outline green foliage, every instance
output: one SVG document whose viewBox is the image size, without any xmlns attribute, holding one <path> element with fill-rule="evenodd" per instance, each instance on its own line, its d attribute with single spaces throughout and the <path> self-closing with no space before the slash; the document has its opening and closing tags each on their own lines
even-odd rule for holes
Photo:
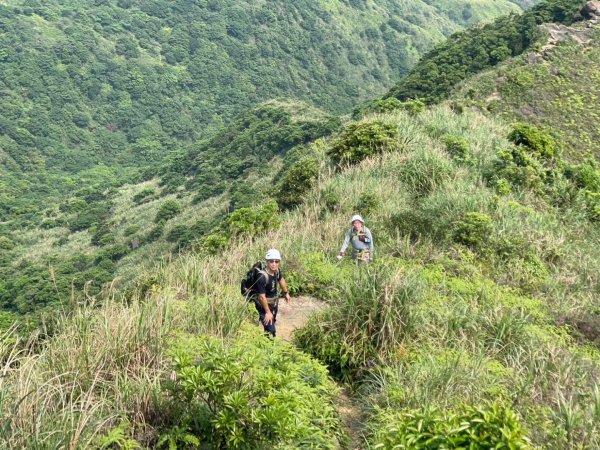
<svg viewBox="0 0 600 450">
<path fill-rule="evenodd" d="M 360 105 L 353 110 L 353 114 L 352 116 L 355 120 L 370 114 L 382 114 L 391 112 L 397 110 L 407 111 L 411 115 L 416 115 L 425 110 L 425 104 L 421 99 L 409 100 L 404 102 L 392 97 L 393 98 L 377 99 L 362 105 Z"/>
<path fill-rule="evenodd" d="M 11 250 L 13 249 L 15 245 L 13 241 L 9 238 L 5 236 L 0 236 L 0 249 L 3 250 Z"/>
<path fill-rule="evenodd" d="M 99 202 L 90 204 L 83 210 L 78 213 L 74 218 L 69 221 L 69 227 L 72 232 L 84 230 L 98 224 L 102 223 L 109 216 L 112 205 L 108 202 Z"/>
<path fill-rule="evenodd" d="M 131 225 L 127 227 L 126 227 L 123 233 L 125 237 L 130 236 L 131 236 L 135 234 L 140 230 L 140 226 L 138 225 Z"/>
<path fill-rule="evenodd" d="M 427 409 L 407 412 L 385 411 L 378 415 L 376 425 L 372 425 L 373 433 L 369 441 L 373 448 L 389 449 L 402 448 L 420 449 L 447 448 L 467 448 L 475 450 L 494 449 L 515 449 L 524 450 L 533 448 L 517 416 L 510 408 L 497 404 L 492 404 L 486 407 L 463 406 L 458 413 L 444 413 L 435 409 Z"/>
<path fill-rule="evenodd" d="M 178 215 L 182 210 L 181 204 L 174 200 L 166 200 L 160 207 L 155 217 L 154 222 L 158 223 L 167 221 Z"/>
<path fill-rule="evenodd" d="M 354 122 L 347 125 L 328 150 L 327 153 L 335 164 L 339 165 L 348 164 L 357 164 L 365 159 L 379 154 L 385 151 L 392 151 L 400 149 L 399 138 L 399 132 L 397 126 L 380 120 L 362 122 Z"/>
<path fill-rule="evenodd" d="M 270 230 L 278 228 L 282 219 L 278 214 L 278 206 L 276 200 L 271 200 L 260 206 L 253 208 L 241 208 L 231 213 L 223 219 L 218 227 L 202 240 L 201 249 L 210 254 L 216 254 L 228 246 L 232 239 L 247 236 L 257 236 Z"/>
<path fill-rule="evenodd" d="M 535 154 L 535 156 L 542 159 L 551 159 L 555 154 L 555 145 L 552 138 L 550 136 L 539 129 L 530 125 L 523 123 L 518 123 L 513 125 L 513 129 L 509 134 L 508 139 L 516 145 L 525 147 Z"/>
<path fill-rule="evenodd" d="M 116 448 L 120 450 L 133 450 L 142 448 L 138 441 L 128 436 L 127 433 L 131 427 L 131 424 L 127 421 L 122 421 L 120 425 L 110 430 L 106 433 L 97 437 L 96 441 L 98 448 L 102 450 L 107 449 Z"/>
<path fill-rule="evenodd" d="M 463 138 L 457 136 L 449 135 L 445 135 L 442 137 L 442 141 L 445 145 L 446 150 L 456 161 L 469 163 L 471 161 L 472 157 L 471 151 L 468 142 Z"/>
<path fill-rule="evenodd" d="M 387 96 L 403 100 L 422 98 L 429 104 L 439 102 L 447 98 L 458 83 L 479 72 L 494 66 L 510 57 L 522 54 L 534 43 L 538 32 L 537 26 L 546 22 L 562 23 L 568 25 L 582 18 L 579 13 L 586 2 L 582 0 L 575 1 L 565 0 L 545 0 L 520 15 L 512 14 L 498 19 L 481 27 L 475 27 L 453 35 L 443 43 L 426 53 L 415 67 L 391 89 Z"/>
<path fill-rule="evenodd" d="M 282 177 L 277 186 L 275 196 L 281 209 L 287 209 L 295 207 L 302 203 L 304 195 L 311 190 L 319 174 L 320 163 L 315 157 L 305 157 L 292 164 L 292 166 L 284 172 Z"/>
<path fill-rule="evenodd" d="M 148 201 L 156 196 L 156 192 L 155 189 L 151 188 L 145 188 L 139 192 L 134 195 L 132 199 L 135 204 L 140 204 Z"/>
<path fill-rule="evenodd" d="M 540 130 L 527 124 L 515 124 L 509 138 L 515 145 L 507 149 L 500 149 L 497 154 L 499 158 L 495 164 L 494 171 L 489 178 L 496 185 L 500 184 L 502 191 L 507 189 L 503 187 L 504 179 L 512 185 L 530 189 L 541 196 L 545 196 L 552 201 L 560 201 L 567 193 L 562 191 L 560 181 L 564 176 L 564 164 L 560 156 L 556 153 L 552 139 Z"/>
<path fill-rule="evenodd" d="M 358 267 L 352 277 L 332 287 L 339 291 L 339 297 L 330 308 L 321 313 L 304 327 L 296 332 L 294 339 L 297 345 L 326 364 L 333 375 L 347 382 L 357 382 L 365 373 L 367 367 L 393 358 L 398 347 L 415 326 L 414 304 L 418 302 L 421 289 L 419 281 L 410 275 L 396 273 L 393 267 L 375 265 Z"/>
<path fill-rule="evenodd" d="M 480 248 L 486 244 L 493 230 L 493 223 L 491 217 L 486 214 L 475 212 L 467 212 L 460 221 L 456 222 L 454 228 L 454 240 L 462 244 L 475 248 Z"/>
<path fill-rule="evenodd" d="M 233 181 L 239 178 L 250 169 L 260 169 L 265 167 L 265 163 L 278 155 L 284 155 L 295 146 L 308 143 L 337 129 L 339 125 L 339 119 L 299 102 L 279 100 L 264 103 L 239 115 L 229 127 L 208 140 L 204 141 L 193 147 L 183 156 L 174 160 L 162 170 L 164 181 L 182 175 L 195 177 L 187 183 L 187 187 L 197 192 L 196 201 L 201 201 L 225 191 Z"/>
<path fill-rule="evenodd" d="M 269 446 L 284 448 L 297 448 L 307 446 L 332 450 L 340 433 L 339 421 L 332 403 L 335 390 L 333 383 L 328 379 L 326 369 L 288 345 L 266 337 L 256 328 L 243 330 L 236 339 L 225 341 L 207 337 L 183 338 L 178 341 L 173 352 L 176 380 L 168 384 L 166 388 L 172 402 L 166 416 L 172 427 L 185 436 L 196 436 L 199 440 L 216 448 L 242 449 Z M 166 442 L 165 436 L 173 436 L 172 430 L 160 440 Z"/>
<path fill-rule="evenodd" d="M 358 201 L 355 208 L 363 217 L 367 217 L 379 209 L 381 202 L 377 195 L 371 192 L 365 191 L 360 194 Z"/>
</svg>

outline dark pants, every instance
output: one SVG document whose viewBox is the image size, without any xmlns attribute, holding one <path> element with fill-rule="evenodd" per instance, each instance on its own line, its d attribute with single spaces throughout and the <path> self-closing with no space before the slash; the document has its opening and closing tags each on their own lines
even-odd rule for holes
<svg viewBox="0 0 600 450">
<path fill-rule="evenodd" d="M 276 328 L 275 326 L 278 309 L 278 299 L 274 299 L 268 298 L 269 307 L 273 316 L 273 321 L 269 325 L 265 325 L 264 322 L 266 312 L 262 306 L 257 296 L 253 296 L 252 298 L 254 302 L 256 309 L 259 314 L 259 321 L 263 326 L 265 333 L 270 335 L 274 337 L 276 336 Z"/>
</svg>

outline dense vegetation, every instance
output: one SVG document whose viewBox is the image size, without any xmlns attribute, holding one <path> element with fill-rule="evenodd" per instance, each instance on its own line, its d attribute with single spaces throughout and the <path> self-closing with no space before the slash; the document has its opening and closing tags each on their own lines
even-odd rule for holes
<svg viewBox="0 0 600 450">
<path fill-rule="evenodd" d="M 600 165 L 591 153 L 575 162 L 564 157 L 564 135 L 525 123 L 508 123 L 464 106 L 484 105 L 477 79 L 467 95 L 428 109 L 421 100 L 379 99 L 356 108 L 352 118 L 341 120 L 299 102 L 271 101 L 243 114 L 211 138 L 180 148 L 139 175 L 146 181 L 113 189 L 84 188 L 47 211 L 39 228 L 16 232 L 6 223 L 0 234 L 0 297 L 10 312 L 0 315 L 0 330 L 7 329 L 18 314 L 38 309 L 32 295 L 54 310 L 38 328 L 28 315 L 19 322 L 38 331 L 25 337 L 15 330 L 0 333 L 0 448 L 355 448 L 600 449 L 600 271 Z M 328 305 L 306 322 L 289 343 L 263 337 L 251 306 L 240 298 L 238 288 L 241 275 L 270 247 L 280 248 L 288 286 L 293 295 L 313 295 Z M 366 266 L 334 258 L 352 214 L 362 213 L 377 242 L 374 262 Z M 346 387 L 360 421 L 349 435 L 344 428 L 335 381 Z M 176 249 L 186 252 L 155 267 L 143 266 Z M 52 304 L 53 297 L 72 301 L 64 314 Z M 163 178 L 150 179 L 157 169 Z"/>
<path fill-rule="evenodd" d="M 329 111 L 338 113 L 350 109 L 357 98 L 364 98 L 383 91 L 415 63 L 419 55 L 451 33 L 468 25 L 519 9 L 508 0 L 469 3 L 462 0 L 447 0 L 434 7 L 420 0 L 400 3 L 383 0 L 369 3 L 357 2 L 271 1 L 262 3 L 227 0 L 171 1 L 109 0 L 103 1 L 13 0 L 0 4 L 0 88 L 2 103 L 0 110 L 0 223 L 12 219 L 8 227 L 17 228 L 40 223 L 39 214 L 48 202 L 83 187 L 96 186 L 106 188 L 130 180 L 142 168 L 220 129 L 241 111 L 267 99 L 287 96 L 307 100 Z"/>
<path fill-rule="evenodd" d="M 457 33 L 424 55 L 416 66 L 390 90 L 386 97 L 394 97 L 403 100 L 422 98 L 428 103 L 435 103 L 447 98 L 454 87 L 460 82 L 481 71 L 494 66 L 512 56 L 520 55 L 532 45 L 538 35 L 538 25 L 550 22 L 569 24 L 581 19 L 580 11 L 587 1 L 581 0 L 549 0 L 541 3 L 520 15 L 511 15 L 500 18 L 489 24 Z"/>
<path fill-rule="evenodd" d="M 581 26 L 573 29 L 572 34 L 583 33 L 587 44 L 568 38 L 552 48 L 531 55 L 512 59 L 492 70 L 487 71 L 459 85 L 450 98 L 458 107 L 474 107 L 512 121 L 526 121 L 542 127 L 555 138 L 571 160 L 583 161 L 589 152 L 600 158 L 600 129 L 594 125 L 600 118 L 600 70 L 600 30 Z M 546 37 L 542 36 L 541 43 L 545 43 Z"/>
<path fill-rule="evenodd" d="M 213 138 L 190 147 L 190 152 L 176 153 L 159 171 L 163 176 L 160 184 L 155 180 L 104 191 L 98 187 L 83 189 L 64 199 L 60 205 L 47 209 L 39 228 L 24 231 L 7 229 L 0 238 L 2 253 L 0 260 L 0 306 L 4 319 L 0 324 L 0 329 L 9 326 L 18 315 L 35 313 L 37 317 L 78 299 L 95 296 L 116 277 L 124 280 L 111 284 L 121 292 L 133 279 L 127 272 L 140 270 L 145 266 L 151 266 L 168 256 L 194 244 L 208 252 L 213 252 L 242 231 L 237 224 L 240 218 L 258 214 L 254 228 L 263 228 L 265 219 L 277 213 L 277 205 L 273 203 L 260 207 L 272 194 L 271 181 L 279 172 L 276 156 L 280 161 L 293 146 L 309 143 L 339 127 L 339 119 L 298 102 L 286 101 L 272 101 L 261 105 L 242 114 Z M 257 213 L 247 210 L 252 206 L 258 207 Z"/>
<path fill-rule="evenodd" d="M 254 433 L 256 427 L 267 430 L 272 441 L 284 449 L 345 443 L 335 412 L 331 386 L 321 369 L 288 344 L 268 341 L 244 326 L 250 311 L 239 297 L 238 281 L 249 265 L 273 244 L 282 250 L 288 284 L 294 295 L 309 293 L 327 301 L 331 305 L 295 334 L 295 345 L 327 366 L 331 375 L 352 387 L 363 417 L 365 446 L 390 449 L 407 443 L 472 444 L 484 449 L 503 444 L 517 448 L 599 448 L 600 413 L 598 326 L 598 216 L 591 214 L 586 198 L 600 187 L 600 171 L 595 163 L 576 165 L 565 164 L 551 137 L 528 125 L 507 126 L 471 111 L 459 115 L 444 106 L 414 114 L 402 110 L 364 117 L 357 123 L 349 123 L 332 139 L 322 139 L 290 151 L 282 168 L 282 183 L 301 176 L 297 163 L 310 158 L 316 165 L 306 165 L 311 188 L 303 191 L 301 206 L 260 227 L 255 216 L 240 208 L 214 232 L 231 234 L 214 252 L 186 255 L 141 277 L 126 303 L 106 302 L 101 308 L 77 307 L 72 318 L 59 320 L 55 336 L 45 340 L 34 355 L 20 355 L 4 340 L 2 390 L 3 446 L 112 445 L 168 446 L 170 442 L 260 449 L 264 435 Z M 350 215 L 360 211 L 378 240 L 375 262 L 366 268 L 334 259 Z M 395 129 L 395 134 L 372 135 L 372 148 L 385 141 L 384 151 L 365 156 L 365 129 Z M 355 163 L 338 165 L 328 154 L 340 147 Z"/>
</svg>

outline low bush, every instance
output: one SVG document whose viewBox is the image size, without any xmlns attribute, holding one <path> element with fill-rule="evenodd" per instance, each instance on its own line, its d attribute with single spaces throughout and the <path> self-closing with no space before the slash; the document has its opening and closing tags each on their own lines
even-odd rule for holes
<svg viewBox="0 0 600 450">
<path fill-rule="evenodd" d="M 166 200 L 160 207 L 155 217 L 154 222 L 158 223 L 162 221 L 166 221 L 178 215 L 182 211 L 182 207 L 177 201 L 173 200 Z"/>
<path fill-rule="evenodd" d="M 348 124 L 340 135 L 333 143 L 327 152 L 334 163 L 338 165 L 349 164 L 356 164 L 369 157 L 371 157 L 386 151 L 396 150 L 400 147 L 398 142 L 399 134 L 397 126 L 380 120 L 366 122 L 356 122 Z"/>
<path fill-rule="evenodd" d="M 398 170 L 398 177 L 408 188 L 410 194 L 414 196 L 422 196 L 431 192 L 450 179 L 454 170 L 452 164 L 441 152 L 429 151 L 421 151 L 411 155 Z"/>
<path fill-rule="evenodd" d="M 310 448 L 335 449 L 341 436 L 340 424 L 333 402 L 336 388 L 328 378 L 326 369 L 310 358 L 285 343 L 265 337 L 257 327 L 243 329 L 237 338 L 225 341 L 208 337 L 180 338 L 172 354 L 176 379 L 166 385 L 166 393 L 171 402 L 163 418 L 168 419 L 162 435 L 195 436 L 198 440 L 215 448 L 243 449 L 258 448 Z"/>
<path fill-rule="evenodd" d="M 339 292 L 339 300 L 335 301 L 332 306 L 317 316 L 304 327 L 295 333 L 294 340 L 300 348 L 316 357 L 328 366 L 332 375 L 347 382 L 354 382 L 360 379 L 368 367 L 392 358 L 405 337 L 411 333 L 414 326 L 413 305 L 419 301 L 421 290 L 420 282 L 416 277 L 399 273 L 391 267 L 374 264 L 369 267 L 358 267 L 351 282 L 344 283 L 336 287 Z"/>
<path fill-rule="evenodd" d="M 375 212 L 380 208 L 381 202 L 377 195 L 375 193 L 368 191 L 361 193 L 358 198 L 358 201 L 355 206 L 355 210 L 359 212 L 364 218 Z"/>
<path fill-rule="evenodd" d="M 469 143 L 463 138 L 457 136 L 451 135 L 443 135 L 442 140 L 445 145 L 446 151 L 451 155 L 454 160 L 461 162 L 470 162 L 472 158 L 471 149 L 470 151 Z"/>
<path fill-rule="evenodd" d="M 454 233 L 453 235 L 454 241 L 476 249 L 482 248 L 487 242 L 493 229 L 493 225 L 491 217 L 485 214 L 477 212 L 466 212 L 462 218 L 454 224 Z"/>
<path fill-rule="evenodd" d="M 508 407 L 497 404 L 492 404 L 486 407 L 463 406 L 458 412 L 443 412 L 436 409 L 424 409 L 413 411 L 396 411 L 386 410 L 379 413 L 375 423 L 370 425 L 372 432 L 369 441 L 373 448 L 390 449 L 404 448 L 417 449 L 451 449 L 466 448 L 474 450 L 503 449 L 527 450 L 533 448 L 517 415 Z"/>
<path fill-rule="evenodd" d="M 358 119 L 369 114 L 380 113 L 388 113 L 397 110 L 402 110 L 406 111 L 411 115 L 415 115 L 425 110 L 425 104 L 421 99 L 409 100 L 404 102 L 392 97 L 393 98 L 377 99 L 362 105 L 361 105 L 353 110 L 353 119 Z"/>
<path fill-rule="evenodd" d="M 319 162 L 316 158 L 310 157 L 305 157 L 292 164 L 290 168 L 284 172 L 283 176 L 276 187 L 275 197 L 281 209 L 290 209 L 302 203 L 303 197 L 313 186 L 319 175 Z"/>
<path fill-rule="evenodd" d="M 146 188 L 134 195 L 132 199 L 134 203 L 139 204 L 144 203 L 155 197 L 156 193 L 155 189 L 151 188 Z"/>
</svg>

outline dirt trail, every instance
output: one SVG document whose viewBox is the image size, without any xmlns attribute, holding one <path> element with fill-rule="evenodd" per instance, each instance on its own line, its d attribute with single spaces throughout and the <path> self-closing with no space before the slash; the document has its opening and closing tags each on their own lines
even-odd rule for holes
<svg viewBox="0 0 600 450">
<path fill-rule="evenodd" d="M 307 296 L 301 296 L 297 297 L 293 297 L 291 302 L 287 304 L 282 299 L 280 302 L 277 319 L 277 338 L 291 343 L 293 331 L 302 327 L 306 324 L 309 316 L 326 308 L 327 304 L 315 298 Z M 344 448 L 348 450 L 359 450 L 363 447 L 359 432 L 362 428 L 360 408 L 355 403 L 351 397 L 347 389 L 341 386 L 341 390 L 336 400 L 341 419 L 348 438 L 347 444 Z"/>
<path fill-rule="evenodd" d="M 277 316 L 277 337 L 287 342 L 291 342 L 293 330 L 304 326 L 310 314 L 323 310 L 327 305 L 323 302 L 312 297 L 304 296 L 292 297 L 292 301 L 288 304 L 282 299 L 279 304 L 279 308 Z"/>
</svg>

